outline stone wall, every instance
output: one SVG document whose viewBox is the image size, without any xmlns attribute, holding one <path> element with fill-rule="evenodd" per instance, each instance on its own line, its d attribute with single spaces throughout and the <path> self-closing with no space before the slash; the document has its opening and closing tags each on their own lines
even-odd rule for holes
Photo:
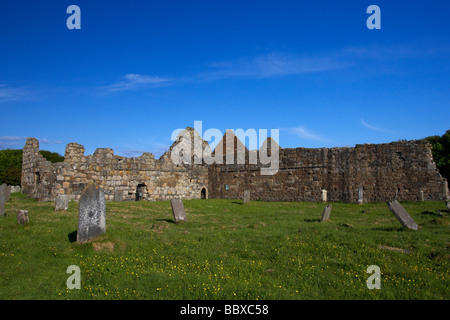
<svg viewBox="0 0 450 320">
<path fill-rule="evenodd" d="M 151 153 L 145 153 L 140 157 L 128 158 L 115 155 L 111 148 L 98 148 L 93 155 L 84 156 L 84 146 L 76 143 L 69 143 L 66 148 L 64 162 L 52 164 L 44 159 L 39 153 L 39 142 L 33 138 L 28 138 L 23 150 L 22 192 L 44 201 L 53 201 L 57 195 L 67 194 L 70 199 L 79 199 L 81 192 L 90 181 L 94 181 L 104 190 L 107 200 L 114 200 L 114 195 L 121 191 L 123 200 L 146 200 L 150 201 L 167 200 L 176 197 L 187 199 L 200 199 L 204 195 L 210 198 L 242 199 L 244 190 L 251 190 L 251 200 L 278 201 L 322 201 L 322 190 L 326 190 L 328 201 L 358 202 L 358 187 L 363 188 L 364 202 L 387 201 L 395 199 L 416 201 L 421 200 L 423 194 L 424 200 L 445 200 L 448 196 L 448 182 L 440 175 L 432 158 L 431 147 L 427 141 L 413 141 L 358 145 L 353 148 L 322 148 L 318 149 L 294 148 L 279 149 L 279 169 L 275 175 L 261 175 L 261 164 L 220 164 L 207 165 L 200 160 L 200 164 L 195 164 L 201 156 L 201 150 L 194 150 L 194 142 L 181 134 L 166 153 L 156 160 Z M 171 153 L 181 155 L 191 149 L 190 164 L 175 164 L 171 158 Z M 192 128 L 187 128 L 185 132 L 193 139 L 202 139 Z M 202 140 L 196 144 L 204 149 L 209 145 Z M 262 148 L 272 144 L 268 139 Z M 257 151 L 246 151 L 246 157 Z M 232 150 L 237 149 L 231 146 L 222 150 Z"/>
<path fill-rule="evenodd" d="M 141 156 L 136 158 L 128 158 L 115 155 L 112 149 L 104 148 L 97 149 L 93 155 L 84 156 L 85 149 L 82 145 L 75 143 L 69 143 L 66 148 L 64 162 L 52 164 L 44 159 L 39 153 L 39 142 L 33 138 L 28 138 L 24 147 L 22 175 L 22 192 L 42 201 L 53 201 L 57 195 L 67 194 L 70 199 L 78 199 L 85 187 L 90 181 L 94 181 L 104 190 L 106 200 L 114 200 L 114 192 L 123 192 L 123 200 L 136 200 L 138 190 L 141 190 L 140 200 L 156 201 L 161 200 L 168 200 L 175 196 L 185 199 L 200 199 L 202 189 L 208 186 L 207 168 L 200 165 L 193 166 L 181 164 L 177 165 L 173 164 L 167 152 L 157 161 L 151 153 L 145 153 Z"/>
<path fill-rule="evenodd" d="M 440 175 L 433 160 L 430 145 L 424 141 L 408 141 L 383 144 L 370 144 L 358 145 L 353 148 L 323 148 L 319 149 L 297 148 L 279 149 L 280 157 L 280 163 L 278 173 L 270 176 L 260 174 L 261 165 L 214 165 L 209 167 L 209 190 L 211 198 L 218 198 L 241 199 L 245 189 L 251 190 L 251 200 L 280 201 L 322 201 L 322 190 L 327 190 L 327 201 L 358 202 L 358 187 L 362 186 L 363 190 L 364 202 L 385 201 L 394 199 L 415 201 L 421 199 L 421 190 L 425 200 L 445 200 L 448 193 L 447 181 Z M 228 185 L 229 191 L 224 187 Z"/>
</svg>

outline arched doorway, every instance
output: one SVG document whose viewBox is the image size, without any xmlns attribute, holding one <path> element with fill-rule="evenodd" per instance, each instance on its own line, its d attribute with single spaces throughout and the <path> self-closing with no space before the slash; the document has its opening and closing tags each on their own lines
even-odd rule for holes
<svg viewBox="0 0 450 320">
<path fill-rule="evenodd" d="M 204 186 L 201 190 L 201 199 L 207 199 L 207 191 L 205 187 Z"/>
<path fill-rule="evenodd" d="M 136 201 L 140 201 L 143 200 L 145 192 L 145 188 L 146 188 L 145 184 L 138 184 L 137 188 L 136 189 Z"/>
</svg>

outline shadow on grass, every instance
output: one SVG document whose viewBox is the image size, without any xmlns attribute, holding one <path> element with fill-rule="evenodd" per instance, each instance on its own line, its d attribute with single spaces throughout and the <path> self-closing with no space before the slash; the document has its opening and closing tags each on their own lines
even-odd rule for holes
<svg viewBox="0 0 450 320">
<path fill-rule="evenodd" d="M 68 236 L 69 242 L 74 243 L 72 242 L 76 242 L 77 238 L 77 230 L 74 231 L 68 234 Z"/>
<path fill-rule="evenodd" d="M 230 202 L 232 203 L 242 205 L 243 205 L 243 202 L 235 201 Z"/>
<path fill-rule="evenodd" d="M 172 219 L 155 219 L 153 220 L 160 221 L 164 221 L 169 223 L 176 224 L 174 220 Z"/>
<path fill-rule="evenodd" d="M 383 231 L 391 232 L 393 231 L 402 232 L 406 230 L 402 227 L 375 227 L 377 228 L 373 228 L 370 230 Z"/>
<path fill-rule="evenodd" d="M 322 220 L 320 219 L 305 219 L 302 221 L 307 222 L 319 222 Z"/>
</svg>

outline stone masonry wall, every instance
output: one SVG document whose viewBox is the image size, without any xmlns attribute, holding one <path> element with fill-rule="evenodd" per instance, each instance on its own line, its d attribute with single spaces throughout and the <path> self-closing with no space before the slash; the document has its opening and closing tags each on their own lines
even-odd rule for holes
<svg viewBox="0 0 450 320">
<path fill-rule="evenodd" d="M 409 141 L 383 144 L 370 144 L 358 145 L 354 148 L 323 148 L 319 149 L 297 148 L 279 149 L 280 157 L 279 172 L 272 176 L 260 175 L 260 165 L 214 165 L 209 167 L 209 192 L 211 198 L 221 198 L 238 199 L 242 198 L 244 190 L 251 189 L 251 200 L 277 201 L 322 201 L 322 189 L 327 190 L 328 201 L 358 202 L 358 186 L 363 187 L 364 202 L 387 201 L 394 199 L 415 201 L 421 199 L 421 190 L 425 200 L 445 200 L 448 193 L 447 181 L 440 175 L 432 158 L 430 145 L 424 141 Z M 225 185 L 229 185 L 229 191 L 225 190 Z"/>
<path fill-rule="evenodd" d="M 64 194 L 69 195 L 69 199 L 78 199 L 87 184 L 91 181 L 96 182 L 104 191 L 107 200 L 113 200 L 115 191 L 123 192 L 123 200 L 135 200 L 139 185 L 142 192 L 142 200 L 156 201 L 161 200 L 168 200 L 175 196 L 185 199 L 196 199 L 201 197 L 201 189 L 208 186 L 207 168 L 203 166 L 176 165 L 171 162 L 167 155 L 163 155 L 160 160 L 155 160 L 153 155 L 145 152 L 141 157 L 133 158 L 127 158 L 114 155 L 113 149 L 103 148 L 97 149 L 93 155 L 84 156 L 85 149 L 82 145 L 75 143 L 67 144 L 64 162 L 52 164 L 44 159 L 39 153 L 39 142 L 33 138 L 28 138 L 24 148 L 23 158 L 22 181 L 23 192 L 43 201 L 53 201 L 57 195 Z"/>
</svg>

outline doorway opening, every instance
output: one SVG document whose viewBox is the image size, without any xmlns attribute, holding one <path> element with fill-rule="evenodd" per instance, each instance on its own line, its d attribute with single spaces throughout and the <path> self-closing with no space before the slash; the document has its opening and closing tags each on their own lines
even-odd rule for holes
<svg viewBox="0 0 450 320">
<path fill-rule="evenodd" d="M 146 188 L 145 184 L 138 184 L 137 188 L 136 189 L 136 201 L 142 201 L 144 198 L 145 192 L 145 188 Z"/>
<path fill-rule="evenodd" d="M 205 187 L 204 186 L 201 190 L 201 199 L 207 199 L 207 191 Z"/>
</svg>

